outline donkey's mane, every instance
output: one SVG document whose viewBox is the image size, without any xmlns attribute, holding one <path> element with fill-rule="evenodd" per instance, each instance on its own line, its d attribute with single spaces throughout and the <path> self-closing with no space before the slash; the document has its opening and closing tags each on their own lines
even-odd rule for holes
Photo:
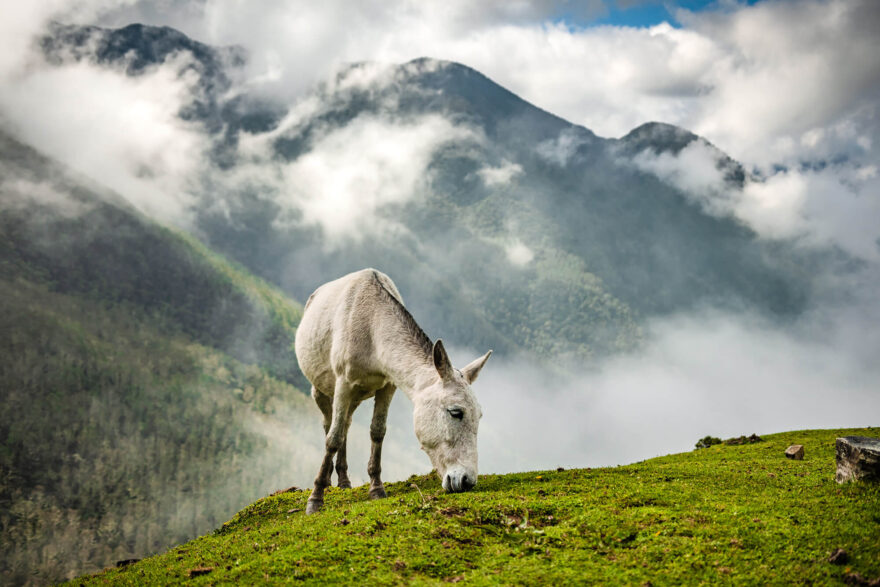
<svg viewBox="0 0 880 587">
<path fill-rule="evenodd" d="M 387 288 L 382 282 L 375 270 L 373 273 L 373 279 L 381 293 L 382 296 L 389 301 L 395 313 L 400 319 L 406 330 L 416 344 L 425 352 L 428 357 L 431 357 L 433 352 L 433 343 L 419 325 L 411 314 L 396 296 L 391 292 Z"/>
</svg>

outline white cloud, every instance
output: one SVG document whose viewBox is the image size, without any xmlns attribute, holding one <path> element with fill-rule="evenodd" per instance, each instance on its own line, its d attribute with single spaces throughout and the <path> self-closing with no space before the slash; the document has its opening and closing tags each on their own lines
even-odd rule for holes
<svg viewBox="0 0 880 587">
<path fill-rule="evenodd" d="M 523 169 L 521 165 L 505 160 L 497 167 L 485 166 L 476 172 L 486 187 L 498 187 L 510 184 L 513 179 L 523 173 Z"/>
<path fill-rule="evenodd" d="M 729 186 L 725 185 L 724 169 L 719 168 L 723 155 L 716 149 L 703 141 L 694 140 L 677 154 L 665 152 L 658 154 L 651 150 L 645 150 L 635 156 L 631 161 L 636 167 L 654 174 L 661 179 L 681 190 L 710 214 L 719 215 L 731 214 L 732 209 L 728 194 Z"/>
<path fill-rule="evenodd" d="M 8 125 L 27 143 L 120 193 L 142 210 L 169 222 L 185 223 L 189 184 L 196 178 L 208 140 L 199 128 L 180 119 L 178 113 L 191 96 L 192 77 L 178 75 L 186 56 L 178 56 L 176 60 L 137 77 L 132 77 L 85 62 L 71 64 L 61 67 L 35 66 L 0 86 L 0 110 Z"/>
<path fill-rule="evenodd" d="M 308 152 L 282 168 L 279 201 L 288 203 L 291 209 L 301 210 L 305 222 L 321 226 L 331 241 L 346 239 L 356 240 L 394 226 L 391 220 L 381 215 L 383 207 L 408 201 L 427 188 L 426 177 L 432 154 L 441 145 L 454 140 L 473 140 L 478 137 L 469 129 L 451 124 L 448 120 L 436 115 L 428 115 L 409 121 L 394 121 L 371 115 L 362 115 L 343 127 L 332 130 L 315 141 Z"/>
<path fill-rule="evenodd" d="M 76 218 L 92 209 L 92 204 L 74 199 L 68 191 L 50 179 L 38 181 L 33 178 L 21 176 L 20 171 L 13 166 L 8 166 L 0 162 L 0 204 L 4 210 L 27 209 L 34 204 L 49 207 L 54 213 L 66 218 Z"/>
<path fill-rule="evenodd" d="M 747 177 L 742 189 L 725 181 L 725 169 L 719 166 L 722 154 L 705 142 L 693 141 L 676 155 L 666 152 L 658 154 L 648 149 L 633 157 L 632 163 L 676 187 L 710 214 L 721 216 L 733 215 L 751 227 L 762 237 L 776 239 L 795 239 L 812 246 L 838 246 L 855 256 L 870 260 L 880 260 L 880 181 L 877 177 L 876 166 L 861 166 L 840 164 L 818 170 L 804 169 L 780 169 L 765 177 Z"/>
<path fill-rule="evenodd" d="M 800 238 L 809 244 L 825 246 L 836 244 L 851 254 L 864 259 L 880 261 L 880 180 L 863 172 L 865 168 L 851 169 L 828 169 L 817 171 L 782 171 L 762 181 L 748 181 L 736 205 L 735 213 L 764 236 L 783 238 Z M 859 175 L 867 175 L 867 179 L 859 179 Z"/>
<path fill-rule="evenodd" d="M 523 266 L 529 263 L 534 257 L 533 251 L 526 245 L 518 240 L 516 240 L 505 247 L 505 252 L 508 259 L 512 264 L 519 266 Z"/>
<path fill-rule="evenodd" d="M 877 425 L 872 416 L 880 411 L 880 396 L 877 392 L 878 365 L 869 355 L 877 346 L 876 336 L 859 327 L 861 320 L 876 316 L 876 311 L 861 314 L 825 316 L 835 326 L 820 337 L 797 330 L 785 331 L 756 319 L 719 314 L 673 317 L 652 323 L 650 340 L 643 352 L 605 362 L 601 369 L 571 378 L 559 378 L 522 361 L 489 363 L 474 387 L 484 412 L 480 433 L 480 471 L 501 473 L 549 468 L 617 465 L 694 448 L 695 441 L 708 434 L 724 438 L 802 429 Z M 815 327 L 827 322 L 816 320 Z"/>
<path fill-rule="evenodd" d="M 805 135 L 864 117 L 863 107 L 873 110 L 880 87 L 880 62 L 876 59 L 880 46 L 880 40 L 875 33 L 880 11 L 874 2 L 812 1 L 808 2 L 768 2 L 730 12 L 686 15 L 685 23 L 697 33 L 711 39 L 723 57 L 705 77 L 711 88 L 691 117 L 692 128 L 738 156 L 763 161 L 796 155 L 799 148 L 812 149 L 809 144 L 798 144 Z"/>
<path fill-rule="evenodd" d="M 550 139 L 540 142 L 536 147 L 537 154 L 543 159 L 560 167 L 565 167 L 568 163 L 575 155 L 579 147 L 586 141 L 575 129 L 570 128 L 564 130 L 554 139 Z"/>
<path fill-rule="evenodd" d="M 491 359 L 473 387 L 483 411 L 479 434 L 480 473 L 503 473 L 569 467 L 615 466 L 667 454 L 693 450 L 697 440 L 708 434 L 722 438 L 814 428 L 876 426 L 872 418 L 880 409 L 876 382 L 880 375 L 873 351 L 880 341 L 876 332 L 861 327 L 864 321 L 880 319 L 868 288 L 848 309 L 842 307 L 807 317 L 788 331 L 754 317 L 714 313 L 670 317 L 651 322 L 646 347 L 640 352 L 610 360 L 597 370 L 575 369 L 576 376 L 561 376 L 522 359 Z M 412 432 L 412 405 L 398 392 L 390 412 L 387 462 L 393 469 L 387 479 L 401 479 L 414 472 L 427 472 L 430 468 Z M 353 431 L 350 438 L 359 456 L 348 461 L 355 475 L 364 470 L 368 453 L 365 433 Z M 478 351 L 454 348 L 449 350 L 454 364 L 466 364 Z M 361 408 L 355 416 L 366 426 L 369 410 Z M 876 286 L 876 274 L 868 280 Z"/>
</svg>

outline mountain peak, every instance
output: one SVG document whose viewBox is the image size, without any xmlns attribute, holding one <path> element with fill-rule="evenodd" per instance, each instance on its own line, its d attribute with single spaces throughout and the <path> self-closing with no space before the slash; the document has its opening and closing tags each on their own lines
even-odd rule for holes
<svg viewBox="0 0 880 587">
<path fill-rule="evenodd" d="M 692 142 L 699 139 L 698 135 L 680 127 L 663 122 L 651 121 L 638 126 L 619 140 L 632 152 L 637 152 L 649 149 L 659 152 L 670 151 L 675 154 L 679 152 Z"/>
<path fill-rule="evenodd" d="M 149 66 L 163 63 L 171 54 L 188 51 L 206 72 L 219 77 L 226 66 L 240 66 L 246 61 L 246 51 L 241 47 L 213 47 L 195 40 L 178 30 L 167 26 L 156 26 L 133 23 L 117 29 L 52 22 L 48 32 L 40 40 L 40 46 L 49 61 L 58 64 L 70 58 L 75 60 L 92 59 L 103 64 L 123 62 L 129 75 L 141 74 Z"/>
</svg>

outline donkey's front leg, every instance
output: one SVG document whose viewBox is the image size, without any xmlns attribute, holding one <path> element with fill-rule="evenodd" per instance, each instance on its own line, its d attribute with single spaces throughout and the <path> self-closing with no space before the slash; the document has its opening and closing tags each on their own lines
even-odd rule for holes
<svg viewBox="0 0 880 587">
<path fill-rule="evenodd" d="M 325 453 L 320 470 L 315 480 L 314 488 L 307 503 L 306 514 L 312 514 L 318 512 L 324 505 L 324 491 L 331 483 L 334 457 L 342 445 L 346 428 L 346 422 L 351 403 L 351 388 L 338 378 L 333 399 L 333 406 L 331 424 L 326 436 L 325 447 Z"/>
<path fill-rule="evenodd" d="M 376 393 L 372 420 L 370 428 L 371 443 L 371 453 L 368 465 L 368 473 L 370 477 L 370 489 L 369 494 L 372 499 L 385 498 L 386 494 L 381 478 L 381 451 L 386 429 L 386 425 L 389 407 L 396 388 L 391 383 Z"/>
</svg>

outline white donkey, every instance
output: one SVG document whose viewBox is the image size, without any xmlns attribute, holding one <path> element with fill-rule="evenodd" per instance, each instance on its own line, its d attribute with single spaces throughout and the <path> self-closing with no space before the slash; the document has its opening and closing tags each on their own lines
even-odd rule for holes
<svg viewBox="0 0 880 587">
<path fill-rule="evenodd" d="M 446 491 L 459 492 L 472 488 L 477 482 L 477 431 L 482 412 L 470 386 L 491 354 L 491 350 L 459 371 L 452 366 L 440 339 L 433 344 L 404 306 L 399 292 L 389 277 L 373 269 L 364 269 L 323 285 L 310 296 L 296 334 L 295 350 L 301 370 L 312 384 L 312 395 L 323 414 L 327 448 L 306 510 L 310 515 L 323 507 L 325 488 L 330 485 L 335 455 L 339 487 L 351 487 L 347 472 L 346 441 L 353 412 L 363 400 L 375 397 L 370 434 L 372 445 L 368 468 L 371 499 L 387 496 L 380 475 L 381 452 L 389 406 L 396 388 L 402 388 L 414 405 L 414 430 L 423 450 L 429 455 Z"/>
</svg>

